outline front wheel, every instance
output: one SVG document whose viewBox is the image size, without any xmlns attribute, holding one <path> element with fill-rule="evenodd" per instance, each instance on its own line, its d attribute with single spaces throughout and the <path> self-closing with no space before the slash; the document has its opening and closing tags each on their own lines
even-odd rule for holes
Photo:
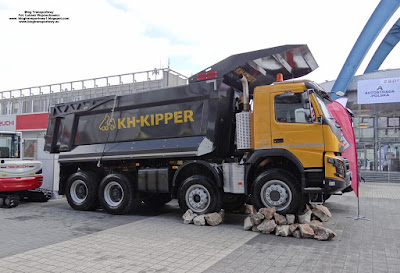
<svg viewBox="0 0 400 273">
<path fill-rule="evenodd" d="M 194 175 L 195 176 L 188 177 L 182 184 L 179 190 L 178 197 L 179 205 L 183 213 L 188 209 L 189 209 L 198 214 L 204 214 L 212 212 L 217 212 L 221 209 L 222 205 L 222 195 L 220 191 L 214 183 L 210 180 L 204 176 Z"/>
<path fill-rule="evenodd" d="M 111 214 L 125 214 L 130 212 L 138 207 L 140 202 L 136 195 L 136 190 L 134 184 L 128 178 L 128 177 L 122 174 L 108 174 L 101 182 L 99 188 L 99 195 L 98 197 L 101 205 L 104 210 Z"/>
<path fill-rule="evenodd" d="M 304 209 L 305 203 L 305 199 L 302 193 L 301 193 L 298 181 L 291 175 L 283 170 L 271 169 L 260 174 L 255 181 L 252 193 L 252 200 L 253 204 L 257 210 L 263 207 L 276 207 L 278 213 L 283 214 L 291 213 L 295 214 Z"/>
</svg>

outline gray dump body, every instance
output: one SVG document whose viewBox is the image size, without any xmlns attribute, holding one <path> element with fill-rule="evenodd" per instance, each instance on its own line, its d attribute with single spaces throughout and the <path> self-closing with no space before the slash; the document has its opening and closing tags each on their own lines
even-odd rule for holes
<svg viewBox="0 0 400 273">
<path fill-rule="evenodd" d="M 222 154 L 228 153 L 233 143 L 231 138 L 233 127 L 232 121 L 235 102 L 235 91 L 219 81 L 209 83 L 205 82 L 160 90 L 122 96 L 113 96 L 79 102 L 58 105 L 52 109 L 52 115 L 50 116 L 45 149 L 53 153 L 61 152 L 60 162 L 80 160 L 89 161 L 98 160 L 140 158 L 163 157 L 174 157 L 178 156 L 189 157 L 213 153 Z"/>
<path fill-rule="evenodd" d="M 223 60 L 191 77 L 188 85 L 122 96 L 112 96 L 70 103 L 59 104 L 51 108 L 46 137 L 45 150 L 54 153 L 60 153 L 59 162 L 65 162 L 153 158 L 173 158 L 208 156 L 223 158 L 234 154 L 235 112 L 239 110 L 237 106 L 237 99 L 242 93 L 239 77 L 245 76 L 249 80 L 250 94 L 257 86 L 270 84 L 274 81 L 277 73 L 282 73 L 286 79 L 302 76 L 315 69 L 317 65 L 306 45 L 289 45 L 234 55 Z"/>
</svg>

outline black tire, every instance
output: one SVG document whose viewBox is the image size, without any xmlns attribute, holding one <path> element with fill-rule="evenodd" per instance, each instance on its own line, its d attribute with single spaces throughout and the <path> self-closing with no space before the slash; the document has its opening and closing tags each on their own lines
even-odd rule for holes
<svg viewBox="0 0 400 273">
<path fill-rule="evenodd" d="M 98 206 L 97 192 L 98 186 L 98 178 L 94 173 L 86 171 L 78 171 L 70 176 L 67 182 L 66 187 L 66 191 L 65 193 L 69 204 L 73 209 L 82 211 L 95 210 Z"/>
<path fill-rule="evenodd" d="M 246 195 L 238 194 L 224 193 L 223 198 L 223 206 L 222 206 L 225 211 L 236 211 L 242 209 L 245 203 L 246 203 L 247 197 Z"/>
<path fill-rule="evenodd" d="M 254 207 L 258 210 L 263 207 L 276 207 L 278 213 L 283 214 L 295 214 L 303 210 L 306 202 L 305 197 L 301 192 L 299 182 L 290 174 L 282 170 L 276 169 L 272 169 L 264 172 L 259 175 L 254 182 L 252 193 L 252 200 Z"/>
<path fill-rule="evenodd" d="M 111 214 L 126 214 L 132 212 L 137 209 L 140 203 L 136 191 L 136 187 L 134 183 L 127 176 L 123 174 L 109 174 L 100 183 L 98 196 L 101 207 L 106 211 Z"/>
<path fill-rule="evenodd" d="M 212 212 L 218 212 L 222 207 L 222 196 L 221 192 L 213 182 L 207 178 L 203 176 L 197 175 L 186 178 L 182 183 L 178 193 L 178 200 L 181 211 L 184 212 L 189 209 L 198 214 L 204 214 Z"/>
<path fill-rule="evenodd" d="M 143 201 L 147 206 L 153 209 L 159 209 L 163 207 L 164 205 L 172 200 L 170 194 L 155 194 L 145 198 Z"/>
</svg>

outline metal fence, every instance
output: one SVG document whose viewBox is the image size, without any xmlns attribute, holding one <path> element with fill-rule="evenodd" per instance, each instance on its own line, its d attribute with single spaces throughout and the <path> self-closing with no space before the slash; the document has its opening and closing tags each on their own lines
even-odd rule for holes
<svg viewBox="0 0 400 273">
<path fill-rule="evenodd" d="M 133 93 L 144 92 L 150 90 L 187 84 L 187 77 L 175 71 L 168 68 L 150 70 L 110 76 L 88 79 L 60 83 L 31 87 L 5 91 L 0 91 L 0 115 L 21 114 L 28 113 L 47 112 L 50 105 L 59 103 L 117 94 L 122 95 Z"/>
</svg>

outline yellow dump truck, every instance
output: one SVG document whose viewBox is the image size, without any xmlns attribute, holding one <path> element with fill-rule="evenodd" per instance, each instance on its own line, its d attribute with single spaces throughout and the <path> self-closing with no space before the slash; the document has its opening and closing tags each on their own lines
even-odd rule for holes
<svg viewBox="0 0 400 273">
<path fill-rule="evenodd" d="M 222 208 L 237 209 L 249 200 L 258 208 L 275 206 L 280 213 L 295 213 L 303 209 L 306 203 L 312 201 L 323 202 L 323 197 L 347 188 L 351 182 L 351 173 L 346 159 L 341 156 L 343 149 L 341 130 L 326 107 L 332 101 L 323 89 L 311 81 L 293 79 L 307 74 L 318 67 L 307 45 L 285 45 L 231 56 L 190 77 L 187 85 L 122 96 L 111 96 L 55 105 L 51 108 L 46 137 L 45 150 L 51 153 L 59 153 L 60 173 L 59 194 L 65 194 L 71 207 L 78 210 L 90 210 L 100 207 L 112 214 L 128 213 L 136 208 L 143 202 L 152 207 L 159 207 L 176 197 L 183 212 L 188 209 L 200 214 L 217 211 Z M 276 75 L 283 77 L 286 81 L 276 81 Z"/>
</svg>

